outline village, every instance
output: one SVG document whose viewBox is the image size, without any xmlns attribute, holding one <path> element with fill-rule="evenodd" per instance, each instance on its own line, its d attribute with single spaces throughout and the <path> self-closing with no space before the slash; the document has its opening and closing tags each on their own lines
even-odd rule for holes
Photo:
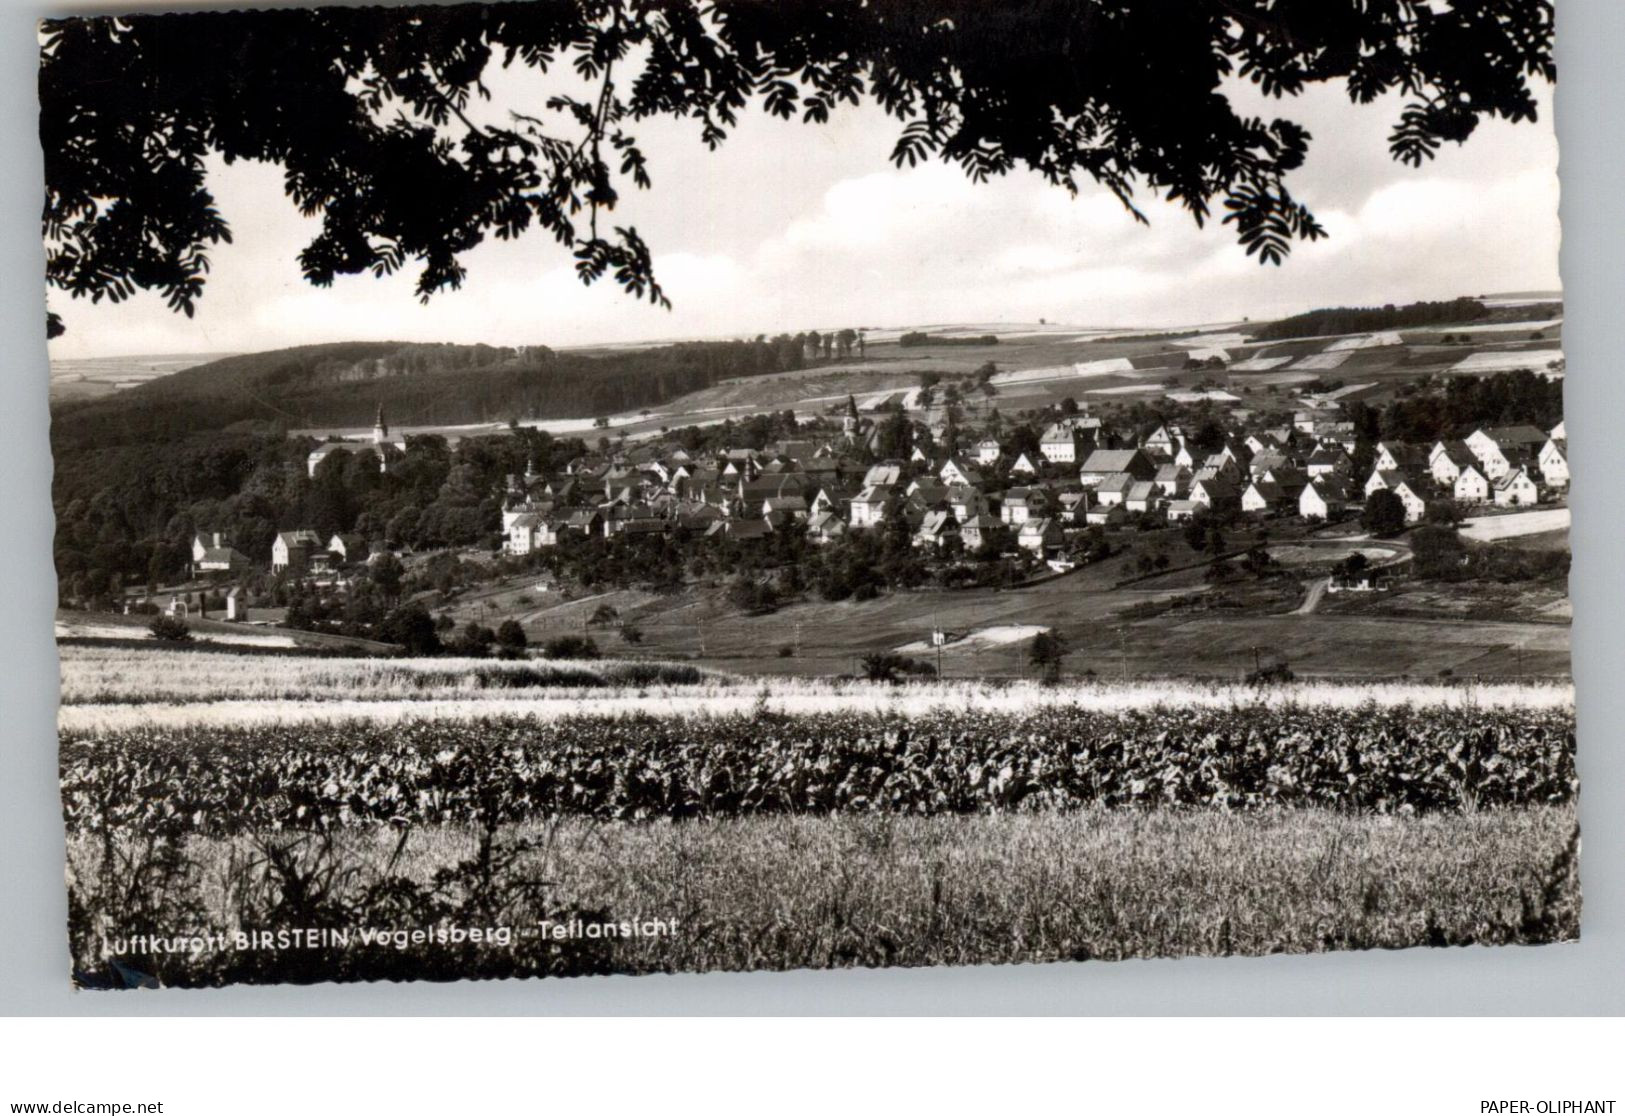
<svg viewBox="0 0 1625 1116">
<path fill-rule="evenodd" d="M 535 470 L 508 476 L 501 522 L 502 550 L 515 558 L 557 546 L 568 536 L 718 538 L 742 542 L 791 531 L 823 545 L 864 530 L 906 530 L 915 548 L 956 553 L 1016 548 L 1063 569 L 1078 533 L 1091 526 L 1120 527 L 1131 522 L 1298 518 L 1308 523 L 1329 523 L 1359 515 L 1374 500 L 1397 499 L 1400 527 L 1435 517 L 1447 523 L 1476 508 L 1528 509 L 1562 500 L 1569 482 L 1565 431 L 1561 422 L 1546 432 L 1526 424 L 1480 427 L 1464 438 L 1423 445 L 1381 440 L 1370 447 L 1368 469 L 1358 468 L 1362 448 L 1351 421 L 1335 418 L 1335 403 L 1296 412 L 1291 425 L 1225 429 L 1217 447 L 1198 448 L 1190 430 L 1165 422 L 1141 438 L 1087 412 L 1060 418 L 1043 429 L 1035 452 L 1011 451 L 1009 439 L 960 435 L 951 416 L 902 459 L 874 460 L 882 423 L 859 415 L 850 400 L 839 434 L 700 455 L 656 441 L 574 458 L 556 475 Z M 383 541 L 298 528 L 278 533 L 268 558 L 272 573 L 323 575 L 389 551 Z M 337 449 L 372 450 L 383 470 L 408 450 L 406 440 L 391 436 L 381 411 L 372 440 L 322 444 L 309 455 L 310 476 Z M 225 575 L 249 562 L 215 533 L 194 540 L 194 572 Z"/>
<path fill-rule="evenodd" d="M 795 619 L 794 651 L 823 639 L 794 669 L 818 672 L 877 640 L 895 646 L 923 635 L 959 647 L 965 670 L 1011 669 L 993 646 L 971 656 L 979 630 L 991 641 L 1047 629 L 1047 624 L 988 625 L 1001 607 L 980 593 L 1041 585 L 1045 610 L 1075 631 L 1147 616 L 1202 585 L 1271 573 L 1276 589 L 1250 597 L 1265 613 L 1315 612 L 1324 593 L 1372 594 L 1409 573 L 1414 527 L 1452 536 L 1463 523 L 1540 521 L 1566 512 L 1568 468 L 1564 425 L 1479 424 L 1461 437 L 1419 443 L 1372 437 L 1380 411 L 1301 391 L 1270 412 L 1187 404 L 1135 410 L 1062 403 L 1002 418 L 989 406 L 909 413 L 894 401 L 865 413 L 851 396 L 825 413 L 762 427 L 687 428 L 652 437 L 551 442 L 539 453 L 522 429 L 457 442 L 392 431 L 381 403 L 371 433 L 330 438 L 303 450 L 302 486 L 374 474 L 380 484 L 403 484 L 417 454 L 484 461 L 490 486 L 470 513 L 478 531 L 461 545 L 414 542 L 364 512 L 336 532 L 295 524 L 278 528 L 266 552 L 246 553 L 227 530 L 193 533 L 187 581 L 158 590 L 128 587 L 122 611 L 281 627 L 391 643 L 390 613 L 427 605 L 450 649 L 478 652 L 490 636 L 453 638 L 453 621 L 475 633 L 511 619 L 536 648 L 567 630 L 581 636 L 628 604 L 617 653 L 711 659 L 738 669 L 784 670 L 791 647 L 758 648 L 761 631 L 742 626 L 724 652 L 727 611 L 743 622 L 800 598 L 912 601 L 890 620 L 893 634 L 820 605 Z M 625 597 L 640 584 L 664 594 L 722 585 L 708 607 Z M 620 588 L 590 614 L 571 600 Z M 1458 587 L 1450 591 L 1470 613 L 1483 601 Z M 1512 619 L 1538 618 L 1539 594 Z M 957 633 L 936 616 L 968 616 Z M 1267 633 L 1283 652 L 1297 638 Z M 1075 584 L 1075 570 L 1107 568 Z M 1528 667 L 1520 652 L 1508 670 Z M 526 463 L 504 474 L 499 462 Z"/>
</svg>

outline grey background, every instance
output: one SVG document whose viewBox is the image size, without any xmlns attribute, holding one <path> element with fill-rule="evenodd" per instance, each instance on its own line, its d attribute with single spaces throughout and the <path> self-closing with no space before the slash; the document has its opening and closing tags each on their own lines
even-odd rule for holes
<svg viewBox="0 0 1625 1116">
<path fill-rule="evenodd" d="M 1625 795 L 1619 726 L 1625 726 L 1625 602 L 1619 570 L 1625 508 L 1619 429 L 1625 417 L 1625 201 L 1618 52 L 1625 39 L 1625 5 L 1618 0 L 1559 0 L 1557 126 L 1562 148 L 1567 416 L 1573 457 L 1574 643 L 1583 790 L 1583 942 L 1539 948 L 1419 950 L 1307 956 L 842 972 L 800 972 L 485 983 L 292 987 L 112 994 L 72 993 L 67 978 L 62 832 L 55 785 L 56 662 L 52 637 L 54 589 L 41 253 L 38 224 L 42 174 L 35 130 L 36 18 L 85 7 L 47 7 L 28 0 L 0 0 L 0 300 L 0 506 L 6 511 L 0 554 L 5 620 L 0 636 L 0 1007 L 7 1014 L 88 1015 L 920 1013 L 943 1014 L 1618 1014 L 1625 997 L 1625 864 L 1621 864 Z"/>
</svg>

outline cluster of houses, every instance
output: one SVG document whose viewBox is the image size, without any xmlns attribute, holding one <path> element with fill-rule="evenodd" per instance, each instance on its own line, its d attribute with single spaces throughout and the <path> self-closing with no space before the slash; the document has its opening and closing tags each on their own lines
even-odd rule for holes
<svg viewBox="0 0 1625 1116">
<path fill-rule="evenodd" d="M 388 550 L 381 542 L 369 542 L 359 534 L 335 534 L 325 541 L 314 531 L 306 529 L 279 532 L 271 545 L 270 566 L 273 573 L 287 572 L 299 576 L 334 572 L 346 567 L 370 562 Z M 254 568 L 255 563 L 232 544 L 227 536 L 219 532 L 202 532 L 195 535 L 192 542 L 191 572 L 194 578 L 206 579 L 223 574 L 229 576 L 245 573 Z"/>
<path fill-rule="evenodd" d="M 1399 496 L 1409 523 L 1422 519 L 1429 501 L 1447 497 L 1467 505 L 1525 506 L 1540 502 L 1567 485 L 1566 445 L 1561 424 L 1548 433 L 1526 426 L 1484 428 L 1463 441 L 1424 446 L 1379 442 L 1371 474 L 1355 477 L 1353 426 L 1309 411 L 1289 425 L 1226 437 L 1218 448 L 1198 452 L 1180 426 L 1163 425 L 1139 441 L 1123 437 L 1088 413 L 1053 422 L 1038 440 L 1038 452 L 1012 452 L 991 436 L 962 451 L 952 427 L 942 432 L 937 453 L 917 447 L 909 458 L 862 465 L 850 453 L 863 432 L 851 416 L 841 438 L 788 442 L 699 456 L 651 444 L 611 456 L 577 458 L 560 475 L 511 477 L 503 520 L 504 547 L 513 556 L 556 545 L 567 534 L 661 534 L 748 539 L 783 531 L 803 532 L 818 544 L 903 521 L 916 547 L 935 548 L 956 539 L 970 550 L 998 537 L 1045 558 L 1062 549 L 1068 529 L 1118 524 L 1137 514 L 1158 514 L 1175 523 L 1214 509 L 1324 521 L 1344 516 L 1381 488 Z"/>
<path fill-rule="evenodd" d="M 1136 440 L 1086 412 L 1054 421 L 1024 453 L 989 436 L 962 450 L 952 425 L 937 432 L 935 452 L 917 446 L 907 459 L 873 462 L 878 426 L 849 407 L 840 435 L 695 454 L 657 442 L 577 458 L 552 475 L 534 468 L 508 479 L 502 519 L 503 549 L 516 557 L 554 546 L 571 534 L 605 537 L 649 535 L 750 541 L 781 532 L 801 532 L 817 544 L 880 528 L 906 531 L 915 547 L 1014 545 L 1044 559 L 1057 559 L 1071 530 L 1126 523 L 1133 516 L 1156 515 L 1176 524 L 1205 512 L 1331 520 L 1350 513 L 1381 489 L 1400 499 L 1407 523 L 1421 521 L 1431 501 L 1448 498 L 1462 505 L 1530 506 L 1566 489 L 1569 480 L 1563 423 L 1546 432 L 1527 425 L 1484 427 L 1463 440 L 1424 445 L 1378 442 L 1370 474 L 1356 477 L 1354 427 L 1318 409 L 1299 412 L 1291 424 L 1229 434 L 1204 453 L 1178 425 L 1167 424 Z M 313 576 L 368 561 L 384 551 L 381 543 L 301 529 L 278 533 L 270 557 L 271 571 Z M 224 537 L 212 532 L 193 539 L 193 574 L 233 574 L 253 564 Z M 393 447 L 381 410 L 373 442 L 383 451 Z"/>
</svg>

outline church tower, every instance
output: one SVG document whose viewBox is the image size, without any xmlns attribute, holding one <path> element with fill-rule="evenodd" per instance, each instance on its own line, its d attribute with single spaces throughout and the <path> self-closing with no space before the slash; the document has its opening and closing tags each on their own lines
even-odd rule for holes
<svg viewBox="0 0 1625 1116">
<path fill-rule="evenodd" d="M 846 414 L 843 420 L 843 432 L 849 437 L 855 436 L 859 429 L 859 413 L 853 396 L 849 394 L 847 402 Z"/>
<path fill-rule="evenodd" d="M 375 419 L 375 423 L 372 433 L 372 439 L 375 446 L 381 447 L 388 441 L 389 431 L 385 417 L 383 405 L 380 400 Z"/>
</svg>

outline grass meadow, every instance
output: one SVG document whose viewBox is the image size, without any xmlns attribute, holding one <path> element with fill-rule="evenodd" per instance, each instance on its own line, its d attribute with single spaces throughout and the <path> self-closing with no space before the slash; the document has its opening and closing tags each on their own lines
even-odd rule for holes
<svg viewBox="0 0 1625 1116">
<path fill-rule="evenodd" d="M 1551 942 L 1578 937 L 1579 895 L 1571 844 L 1577 819 L 1572 805 L 1407 818 L 1361 816 L 1323 810 L 1282 810 L 1246 816 L 1203 811 L 1135 810 L 923 818 L 890 815 L 746 818 L 627 825 L 566 818 L 511 827 L 498 841 L 525 850 L 504 870 L 546 887 L 538 910 L 678 920 L 670 936 L 564 943 L 551 971 L 631 974 L 895 965 L 951 965 L 1314 952 L 1345 949 Z M 415 833 L 404 843 L 390 830 L 344 832 L 327 856 L 345 868 L 304 898 L 308 925 L 330 925 L 333 912 L 361 902 L 382 881 L 406 881 L 426 889 L 479 857 L 480 835 L 471 827 L 446 826 Z M 186 858 L 204 866 L 196 913 L 206 925 L 228 931 L 266 924 L 243 916 L 241 872 L 256 863 L 256 841 L 195 839 Z M 227 954 L 196 959 L 156 959 L 167 983 L 206 984 L 253 978 L 261 958 Z M 311 979 L 435 976 L 421 961 L 385 954 L 353 973 L 324 958 L 304 974 Z M 73 872 L 95 876 L 102 853 L 83 836 L 69 845 Z M 473 961 L 441 976 L 480 975 Z M 314 854 L 306 870 L 322 880 Z"/>
<path fill-rule="evenodd" d="M 500 977 L 884 965 L 983 964 L 1565 941 L 1579 936 L 1578 829 L 1572 786 L 1572 691 L 1568 684 L 1297 683 L 1263 688 L 1173 680 L 1112 683 L 947 682 L 891 686 L 840 680 L 744 679 L 672 663 L 326 659 L 64 646 L 62 727 L 72 955 L 81 987 Z M 504 925 L 523 936 L 511 944 L 173 953 L 111 947 L 134 934 Z M 676 919 L 670 935 L 556 941 L 535 936 L 537 925 L 568 920 Z M 703 784 L 702 801 L 758 803 L 673 814 Z M 1360 788 L 1382 785 L 1385 805 L 1367 809 Z M 1027 798 L 998 789 L 1012 779 L 1031 788 Z M 164 763 L 190 748 L 192 766 Z"/>
</svg>

